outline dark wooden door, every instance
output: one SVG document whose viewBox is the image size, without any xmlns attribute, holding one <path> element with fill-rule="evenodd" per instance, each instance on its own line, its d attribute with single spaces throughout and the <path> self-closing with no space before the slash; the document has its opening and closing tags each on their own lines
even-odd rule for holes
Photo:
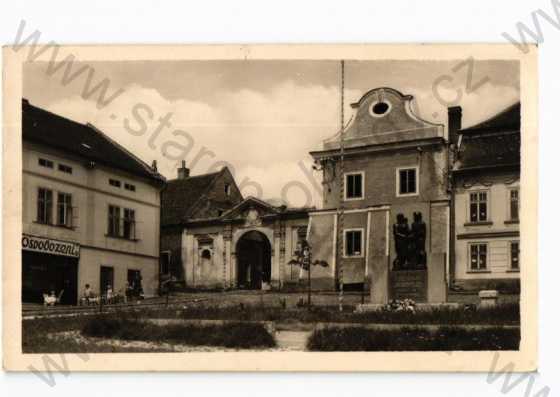
<svg viewBox="0 0 560 397">
<path fill-rule="evenodd" d="M 105 294 L 109 285 L 110 285 L 114 292 L 115 291 L 114 282 L 114 268 L 109 266 L 101 266 L 100 271 L 100 294 Z"/>
</svg>

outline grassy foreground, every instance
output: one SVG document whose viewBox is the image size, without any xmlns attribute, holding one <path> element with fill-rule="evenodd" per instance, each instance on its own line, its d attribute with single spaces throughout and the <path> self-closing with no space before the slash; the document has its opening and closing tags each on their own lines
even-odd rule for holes
<svg viewBox="0 0 560 397">
<path fill-rule="evenodd" d="M 98 343 L 91 337 L 127 341 L 136 341 L 187 345 L 192 346 L 209 346 L 240 349 L 253 349 L 271 348 L 277 346 L 274 338 L 263 325 L 251 323 L 234 323 L 215 325 L 170 324 L 163 326 L 144 321 L 139 317 L 122 313 L 118 315 L 107 315 L 85 316 L 70 318 L 24 320 L 22 327 L 22 352 L 27 353 L 78 353 L 172 351 L 168 346 L 158 346 L 158 348 L 111 346 Z M 73 332 L 87 338 L 78 338 L 59 333 Z"/>
<path fill-rule="evenodd" d="M 307 345 L 311 351 L 362 351 L 491 350 L 517 350 L 519 343 L 519 330 L 499 327 L 508 325 L 519 326 L 519 304 L 512 303 L 484 309 L 439 307 L 414 313 L 383 311 L 356 313 L 351 306 L 340 312 L 336 306 L 288 308 L 283 305 L 241 304 L 218 307 L 209 305 L 188 306 L 115 312 L 102 315 L 84 315 L 60 318 L 42 318 L 22 321 L 23 353 L 171 351 L 182 346 L 207 346 L 240 349 L 259 349 L 276 347 L 276 341 L 259 322 L 268 321 L 298 328 L 300 324 L 329 323 L 333 324 L 350 323 L 351 327 L 342 328 L 322 329 L 313 333 Z M 162 326 L 142 319 L 190 319 L 225 320 L 227 324 L 169 324 Z M 403 325 L 395 330 L 370 330 L 361 324 L 386 324 Z M 429 331 L 421 325 L 433 325 L 438 327 L 438 332 Z M 467 328 L 474 325 L 489 326 L 483 330 Z M 114 343 L 109 346 L 110 341 L 131 341 L 131 343 Z"/>
<path fill-rule="evenodd" d="M 86 323 L 82 330 L 82 334 L 86 336 L 111 338 L 125 340 L 133 340 L 163 342 L 170 342 L 198 346 L 218 346 L 230 348 L 268 348 L 276 346 L 275 340 L 262 324 L 248 323 L 230 323 L 215 325 L 169 324 L 163 326 L 133 318 L 109 318 L 100 316 L 92 319 Z"/>
<path fill-rule="evenodd" d="M 500 350 L 519 350 L 520 332 L 519 328 L 504 328 L 494 327 L 482 329 L 469 329 L 453 327 L 441 327 L 436 331 L 413 327 L 404 327 L 399 329 L 383 330 L 374 330 L 363 327 L 340 328 L 332 327 L 315 331 L 308 340 L 307 347 L 309 351 L 477 351 Z"/>
</svg>

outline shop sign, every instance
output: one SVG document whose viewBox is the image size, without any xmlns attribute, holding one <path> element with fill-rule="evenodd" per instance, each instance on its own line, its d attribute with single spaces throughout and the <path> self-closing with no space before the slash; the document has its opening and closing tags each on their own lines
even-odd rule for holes
<svg viewBox="0 0 560 397">
<path fill-rule="evenodd" d="M 22 249 L 28 251 L 39 252 L 49 254 L 73 257 L 79 258 L 80 254 L 80 247 L 79 243 L 46 238 L 22 234 Z"/>
</svg>

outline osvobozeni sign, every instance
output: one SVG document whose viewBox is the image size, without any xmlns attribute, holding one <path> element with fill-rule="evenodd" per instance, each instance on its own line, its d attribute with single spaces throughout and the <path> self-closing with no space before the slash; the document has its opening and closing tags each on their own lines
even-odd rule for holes
<svg viewBox="0 0 560 397">
<path fill-rule="evenodd" d="M 79 243 L 58 240 L 27 235 L 23 234 L 22 237 L 22 249 L 24 250 L 45 253 L 49 254 L 66 256 L 79 258 L 80 254 L 80 247 Z"/>
</svg>

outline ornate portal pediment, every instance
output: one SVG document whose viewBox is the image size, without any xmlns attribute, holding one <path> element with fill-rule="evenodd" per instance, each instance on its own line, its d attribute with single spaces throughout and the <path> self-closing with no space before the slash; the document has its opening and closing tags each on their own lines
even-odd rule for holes
<svg viewBox="0 0 560 397">
<path fill-rule="evenodd" d="M 245 226 L 250 227 L 255 227 L 260 226 L 262 225 L 262 221 L 260 217 L 259 211 L 255 208 L 249 208 L 248 210 L 244 212 L 245 224 Z"/>
<path fill-rule="evenodd" d="M 271 205 L 263 201 L 253 197 L 249 197 L 232 209 L 223 215 L 223 219 L 230 220 L 243 220 L 246 226 L 262 226 L 262 217 L 269 215 L 275 215 L 279 213 L 278 208 Z"/>
</svg>

